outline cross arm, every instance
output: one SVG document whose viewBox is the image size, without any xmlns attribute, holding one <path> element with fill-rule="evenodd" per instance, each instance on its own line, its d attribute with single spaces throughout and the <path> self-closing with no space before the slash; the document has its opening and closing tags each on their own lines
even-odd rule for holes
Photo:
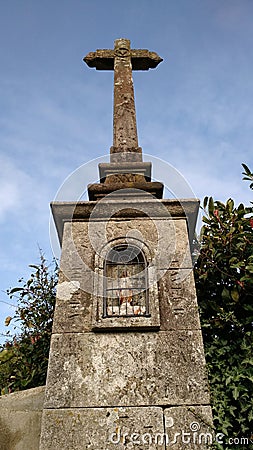
<svg viewBox="0 0 253 450">
<path fill-rule="evenodd" d="M 114 50 L 105 50 L 101 49 L 103 50 L 98 50 L 95 52 L 91 52 L 86 55 L 83 59 L 83 60 L 89 67 L 93 68 L 93 67 L 97 69 L 98 70 L 113 70 L 114 68 Z"/>
<path fill-rule="evenodd" d="M 131 55 L 132 69 L 135 70 L 148 70 L 151 68 L 156 68 L 159 63 L 163 61 L 163 60 L 157 53 L 149 51 L 150 50 L 138 50 L 132 49 L 131 51 Z"/>
<path fill-rule="evenodd" d="M 131 56 L 132 68 L 134 70 L 147 70 L 151 68 L 155 68 L 163 60 L 157 53 L 146 50 L 139 50 L 131 49 L 129 55 L 117 55 L 117 51 L 116 53 L 115 50 L 108 50 L 98 50 L 95 52 L 91 52 L 86 55 L 83 59 L 89 67 L 94 68 L 98 70 L 114 70 L 114 61 L 115 57 L 120 56 L 118 57 Z"/>
</svg>

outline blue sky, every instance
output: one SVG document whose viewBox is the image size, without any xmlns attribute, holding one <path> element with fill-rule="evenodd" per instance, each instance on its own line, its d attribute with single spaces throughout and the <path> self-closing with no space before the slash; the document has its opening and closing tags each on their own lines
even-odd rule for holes
<svg viewBox="0 0 253 450">
<path fill-rule="evenodd" d="M 66 178 L 83 164 L 107 154 L 112 143 L 112 100 L 113 72 L 97 72 L 81 62 L 84 55 L 99 48 L 113 48 L 114 39 L 122 37 L 130 39 L 133 48 L 145 48 L 157 52 L 164 60 L 156 70 L 134 73 L 139 143 L 145 153 L 169 163 L 180 171 L 187 180 L 196 196 L 202 199 L 206 194 L 223 201 L 230 197 L 248 204 L 252 196 L 247 184 L 241 181 L 242 161 L 253 168 L 252 144 L 253 118 L 253 0 L 128 0 L 128 2 L 88 0 L 10 0 L 6 3 L 2 0 L 0 22 L 1 61 L 0 80 L 0 228 L 0 332 L 4 331 L 3 319 L 14 311 L 2 302 L 9 301 L 3 291 L 17 285 L 18 278 L 30 275 L 28 265 L 38 261 L 38 244 L 50 261 L 52 254 L 49 235 L 49 204 Z M 98 178 L 96 163 L 84 167 L 80 190 L 85 190 L 86 185 Z M 165 170 L 159 172 L 154 163 L 154 176 L 169 185 Z M 66 200 L 71 200 L 72 190 L 66 193 Z"/>
</svg>

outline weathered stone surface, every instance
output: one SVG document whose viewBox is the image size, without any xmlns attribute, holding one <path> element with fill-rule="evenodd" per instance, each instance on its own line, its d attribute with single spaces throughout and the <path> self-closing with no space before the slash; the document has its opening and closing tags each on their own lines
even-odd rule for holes
<svg viewBox="0 0 253 450">
<path fill-rule="evenodd" d="M 115 51 L 110 49 L 99 49 L 95 52 L 91 52 L 86 55 L 83 59 L 89 67 L 94 68 L 98 70 L 114 70 L 114 65 Z M 163 60 L 155 52 L 151 52 L 146 49 L 131 49 L 131 53 L 132 65 L 133 70 L 147 70 L 150 68 L 154 68 Z M 120 39 L 116 41 L 121 41 L 124 39 Z"/>
<path fill-rule="evenodd" d="M 200 325 L 197 300 L 195 286 L 193 271 L 192 269 L 170 269 L 164 274 L 162 270 L 162 276 L 158 281 L 159 290 L 161 330 L 187 330 L 200 329 Z"/>
<path fill-rule="evenodd" d="M 40 387 L 34 388 L 5 395 L 0 396 L 0 409 L 13 410 L 41 410 L 44 402 L 45 385 Z"/>
<path fill-rule="evenodd" d="M 99 163 L 99 172 L 100 182 L 104 182 L 106 178 L 113 175 L 126 174 L 136 174 L 143 175 L 147 181 L 151 181 L 151 162 L 139 162 L 133 161 L 133 154 L 134 153 L 130 152 L 123 155 L 129 156 L 130 161 L 117 163 L 118 162 L 104 163 Z"/>
<path fill-rule="evenodd" d="M 93 291 L 93 282 L 94 252 L 88 236 L 88 222 L 79 222 L 77 223 L 66 223 L 64 229 L 64 235 L 59 280 L 57 288 L 57 294 L 53 328 L 53 332 L 58 333 L 70 331 L 73 332 L 83 332 L 91 330 L 92 300 L 91 294 Z"/>
<path fill-rule="evenodd" d="M 209 406 L 177 406 L 164 409 L 157 407 L 128 407 L 72 409 L 44 410 L 44 423 L 40 450 L 82 450 L 86 449 L 95 450 L 111 450 L 115 449 L 124 450 L 136 448 L 143 450 L 147 448 L 151 450 L 164 448 L 177 450 L 188 449 L 197 449 L 201 450 L 210 449 L 214 438 L 211 409 Z"/>
<path fill-rule="evenodd" d="M 52 337 L 46 395 L 46 407 L 50 408 L 118 406 L 197 404 L 207 404 L 209 400 L 208 388 L 206 378 L 201 331 L 196 331 L 165 332 L 96 333 L 56 335 Z"/>
<path fill-rule="evenodd" d="M 156 182 L 142 181 L 138 180 L 139 175 L 131 175 L 136 181 L 129 181 L 130 176 L 117 175 L 113 176 L 109 176 L 108 180 L 104 183 L 100 184 L 92 184 L 88 185 L 88 192 L 90 201 L 96 200 L 100 200 L 103 198 L 107 198 L 111 194 L 119 196 L 117 197 L 122 197 L 121 189 L 128 190 L 134 196 L 136 195 L 134 191 L 136 189 L 138 189 L 139 193 L 138 197 L 140 197 L 140 192 L 143 195 L 149 194 L 156 198 L 161 199 L 163 195 L 163 189 L 164 187 L 162 183 Z"/>
<path fill-rule="evenodd" d="M 154 220 L 158 218 L 164 218 L 169 214 L 171 218 L 178 218 L 182 219 L 187 218 L 188 234 L 191 243 L 195 228 L 199 205 L 199 201 L 195 199 L 170 199 L 158 201 L 151 196 L 146 199 L 134 197 L 132 198 L 125 198 L 118 200 L 110 196 L 105 200 L 98 202 L 93 201 L 87 202 L 52 202 L 51 206 L 60 242 L 62 245 L 63 232 L 63 228 L 67 222 L 76 221 L 91 221 L 95 210 L 96 220 L 102 220 L 112 216 L 115 210 L 115 202 L 118 201 L 117 210 L 118 210 L 117 217 L 130 220 L 134 218 L 146 217 L 147 216 Z"/>
<path fill-rule="evenodd" d="M 160 219 L 155 221 L 156 226 L 159 231 L 158 251 L 157 262 L 156 266 L 158 271 L 160 269 L 179 268 L 192 268 L 192 261 L 191 257 L 189 244 L 187 230 L 187 223 L 185 219 L 165 220 Z"/>
<path fill-rule="evenodd" d="M 91 330 L 92 304 L 92 298 L 90 294 L 79 288 L 79 282 L 73 281 L 64 281 L 58 285 L 57 291 L 58 291 L 54 316 L 53 329 L 53 333 L 69 332 L 67 331 L 76 332 L 86 332 Z"/>
<path fill-rule="evenodd" d="M 160 219 L 154 220 L 150 218 L 143 219 L 121 220 L 111 219 L 106 222 L 106 238 L 107 242 L 124 236 L 136 236 L 149 247 L 152 254 L 152 264 L 158 269 L 168 269 L 172 267 L 183 268 L 191 268 L 192 264 L 187 235 L 187 225 L 185 219 L 171 220 L 168 217 L 164 220 Z M 97 234 L 99 233 L 99 228 L 103 231 L 104 223 L 98 223 L 95 225 Z M 145 204 L 141 210 L 145 211 Z"/>
<path fill-rule="evenodd" d="M 214 441 L 214 435 L 212 427 L 212 414 L 210 406 L 192 406 L 188 407 L 180 406 L 174 407 L 166 408 L 164 412 L 165 418 L 165 432 L 168 438 L 168 444 L 166 448 L 175 450 L 190 449 L 188 450 L 196 449 L 203 450 L 211 448 L 211 445 Z"/>
<path fill-rule="evenodd" d="M 144 243 L 149 253 L 146 257 L 152 274 L 148 279 L 155 283 L 150 285 L 150 303 L 153 314 L 150 320 L 135 320 L 136 326 L 146 327 L 150 321 L 149 326 L 159 327 L 159 300 L 164 311 L 163 320 L 163 329 L 181 328 L 185 320 L 180 312 L 175 316 L 173 308 L 182 307 L 175 302 L 169 303 L 173 292 L 174 296 L 178 285 L 172 272 L 167 271 L 168 268 L 191 268 L 191 257 L 188 243 L 186 219 L 161 219 L 153 220 L 147 217 L 129 220 L 108 217 L 108 220 L 75 221 L 65 223 L 60 275 L 58 287 L 53 329 L 54 333 L 69 332 L 90 332 L 94 326 L 94 317 L 98 316 L 94 309 L 94 304 L 98 304 L 98 310 L 101 310 L 103 291 L 103 279 L 104 255 L 105 244 L 109 242 L 118 243 L 122 241 L 130 243 L 134 239 Z M 191 301 L 191 315 L 186 328 L 196 328 L 196 304 Z M 160 285 L 160 293 L 158 298 L 156 283 L 162 278 Z M 111 326 L 115 328 L 122 328 L 119 323 L 114 321 Z M 194 292 L 194 286 L 190 286 L 187 293 Z M 154 291 L 157 295 L 154 300 Z M 170 296 L 162 298 L 165 294 Z M 99 255 L 103 257 L 95 259 Z M 96 289 L 99 284 L 100 290 Z M 125 323 L 124 318 L 120 321 Z M 145 204 L 142 210 L 145 211 Z"/>
<path fill-rule="evenodd" d="M 152 450 L 164 448 L 162 444 L 164 436 L 164 432 L 163 413 L 162 408 L 156 407 L 113 408 L 73 409 L 44 410 L 44 422 L 40 450 L 82 450 L 86 449 L 93 450 L 126 450 L 136 448 L 140 450 L 148 449 Z"/>
<path fill-rule="evenodd" d="M 0 450 L 37 450 L 39 447 L 39 443 L 41 428 L 41 421 L 44 398 L 45 386 L 20 392 L 16 392 L 5 396 L 0 396 Z"/>
<path fill-rule="evenodd" d="M 61 270 L 69 280 L 75 280 L 80 282 L 80 288 L 88 290 L 92 291 L 93 286 L 91 277 L 84 278 L 84 272 L 90 269 L 93 271 L 95 254 L 99 254 L 106 243 L 119 238 L 127 238 L 136 237 L 147 245 L 150 249 L 152 256 L 151 262 L 155 265 L 157 269 L 182 268 L 192 268 L 192 263 L 189 248 L 186 218 L 172 220 L 169 215 L 163 219 L 143 218 L 139 218 L 128 220 L 114 217 L 124 206 L 116 205 L 111 216 L 109 213 L 106 220 L 92 220 L 100 216 L 100 207 L 98 206 L 92 217 L 90 222 L 81 222 L 66 223 L 64 229 L 64 242 L 62 251 L 61 266 Z M 143 203 L 140 210 L 148 215 L 149 211 Z M 163 213 L 166 215 L 166 208 Z M 86 284 L 89 283 L 88 289 Z"/>
<path fill-rule="evenodd" d="M 83 278 L 83 269 L 92 269 L 94 265 L 94 249 L 89 234 L 89 222 L 75 222 L 71 223 L 67 222 L 64 227 L 64 240 L 62 248 L 61 265 L 61 269 L 65 274 L 68 278 L 73 279 L 73 276 L 81 282 L 82 282 Z M 84 280 L 83 283 L 87 283 L 87 280 Z"/>
<path fill-rule="evenodd" d="M 114 104 L 113 127 L 113 147 L 121 147 L 123 151 L 132 148 L 138 148 L 138 143 L 136 119 L 133 82 L 132 75 L 131 55 L 130 50 L 130 41 L 126 39 L 120 39 L 115 41 L 114 73 Z M 140 160 L 143 158 L 140 154 Z"/>
<path fill-rule="evenodd" d="M 144 184 L 143 185 L 144 189 L 145 187 L 147 182 L 142 174 L 128 173 L 122 173 L 118 174 L 112 174 L 107 176 L 105 181 L 105 185 L 113 185 L 118 184 L 118 186 L 120 182 L 120 189 L 122 188 L 122 184 L 133 183 L 137 183 L 140 185 Z M 128 185 L 131 186 L 130 184 Z"/>
<path fill-rule="evenodd" d="M 150 262 L 155 258 L 157 246 L 158 246 L 158 232 L 155 221 L 148 218 L 144 219 L 122 220 L 118 220 L 113 218 L 109 218 L 107 222 L 103 223 L 103 222 L 95 224 L 96 232 L 99 233 L 99 228 L 105 229 L 105 233 L 106 241 L 109 242 L 119 239 L 123 237 L 130 239 L 132 238 L 138 238 L 142 242 L 149 248 L 150 252 L 151 258 Z"/>
</svg>

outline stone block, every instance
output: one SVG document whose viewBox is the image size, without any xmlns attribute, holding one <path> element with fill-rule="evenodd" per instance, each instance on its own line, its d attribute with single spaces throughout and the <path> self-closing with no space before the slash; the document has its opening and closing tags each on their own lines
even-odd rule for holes
<svg viewBox="0 0 253 450">
<path fill-rule="evenodd" d="M 92 279 L 83 279 L 83 272 L 94 272 L 94 261 L 95 255 L 100 255 L 106 243 L 117 239 L 124 238 L 131 240 L 131 237 L 136 238 L 147 245 L 150 251 L 152 264 L 158 269 L 179 268 L 191 268 L 192 264 L 188 239 L 187 224 L 185 218 L 174 218 L 156 219 L 147 218 L 133 219 L 129 220 L 125 218 L 119 219 L 109 217 L 106 221 L 102 220 L 86 222 L 80 222 L 66 223 L 64 226 L 64 235 L 61 262 L 61 270 L 69 280 L 78 280 L 81 284 L 81 288 L 92 290 Z"/>
<path fill-rule="evenodd" d="M 165 272 L 161 271 L 162 276 L 159 280 L 158 284 L 160 304 L 161 330 L 187 330 L 200 329 L 200 325 L 197 300 L 195 286 L 193 270 L 191 269 L 170 269 Z"/>
<path fill-rule="evenodd" d="M 149 218 L 126 220 L 111 220 L 106 223 L 106 238 L 107 242 L 111 240 L 119 238 L 123 236 L 133 237 L 137 237 L 149 247 L 152 258 L 152 263 L 157 269 L 180 268 L 192 268 L 192 263 L 189 246 L 186 218 L 171 219 L 169 216 L 164 219 L 153 219 Z M 101 233 L 102 233 L 103 222 L 101 225 L 97 225 L 97 228 L 101 227 Z M 100 232 L 97 229 L 97 234 Z"/>
<path fill-rule="evenodd" d="M 76 281 L 65 281 L 58 284 L 57 291 L 56 305 L 54 314 L 53 331 L 54 333 L 73 332 L 86 332 L 91 330 L 92 304 L 92 299 L 91 294 L 87 293 L 79 287 L 81 285 Z"/>
<path fill-rule="evenodd" d="M 104 251 L 106 242 L 123 240 L 130 243 L 135 239 L 144 242 L 149 254 L 148 258 L 149 270 L 155 283 L 149 286 L 150 305 L 152 314 L 150 318 L 140 319 L 134 318 L 132 326 L 138 328 L 159 327 L 159 311 L 158 302 L 162 300 L 161 295 L 165 295 L 168 290 L 168 281 L 161 283 L 161 294 L 159 300 L 157 294 L 157 282 L 170 267 L 191 267 L 191 260 L 188 243 L 186 220 L 182 219 L 168 220 L 144 218 L 128 220 L 123 218 L 119 220 L 113 219 L 107 221 L 88 222 L 88 221 L 65 223 L 62 254 L 53 329 L 54 333 L 71 332 L 88 332 L 94 328 L 113 328 L 117 329 L 124 328 L 130 321 L 110 319 L 100 320 L 101 314 L 94 312 L 94 305 L 98 305 L 98 311 L 101 311 L 103 284 Z M 167 300 L 164 299 L 162 308 L 166 316 L 163 329 L 167 329 L 169 323 L 171 328 L 181 328 L 182 321 L 181 306 L 174 303 L 172 309 L 168 308 Z M 179 313 L 175 315 L 173 309 L 174 305 L 178 309 Z M 193 306 L 191 317 L 195 319 L 195 312 Z M 189 328 L 194 327 L 191 320 L 189 320 Z M 100 285 L 100 291 L 96 292 L 96 285 Z M 93 320 L 92 317 L 92 303 L 93 305 Z M 176 326 L 172 326 L 173 322 Z"/>
<path fill-rule="evenodd" d="M 36 388 L 27 390 L 6 395 L 0 397 L 0 450 L 38 450 L 41 428 L 41 421 L 44 398 L 45 387 Z"/>
<path fill-rule="evenodd" d="M 115 207 L 116 205 L 117 218 L 122 218 L 130 220 L 139 217 L 149 217 L 153 220 L 159 218 L 171 218 L 187 220 L 187 229 L 189 237 L 189 241 L 192 242 L 195 228 L 199 205 L 198 199 L 168 199 L 158 201 L 151 196 L 146 200 L 142 195 L 140 199 L 136 197 L 125 198 L 118 200 L 113 196 L 113 202 L 111 198 L 97 202 L 93 201 L 85 202 L 52 202 L 51 207 L 59 238 L 61 245 L 63 238 L 63 229 L 65 224 L 72 221 L 75 222 L 89 221 L 95 210 L 95 219 L 93 216 L 92 220 L 107 220 L 115 214 Z"/>
<path fill-rule="evenodd" d="M 72 224 L 67 222 L 64 226 L 63 243 L 59 280 L 57 288 L 56 304 L 54 317 L 53 332 L 57 333 L 66 332 L 85 332 L 91 330 L 92 301 L 91 296 L 94 280 L 93 281 L 94 252 L 91 245 L 88 234 L 88 222 L 75 222 Z"/>
<path fill-rule="evenodd" d="M 161 407 L 135 407 L 131 408 L 123 407 L 115 407 L 113 408 L 99 408 L 44 410 L 43 417 L 43 423 L 40 450 L 82 450 L 86 449 L 93 450 L 129 450 L 134 448 L 156 450 L 164 448 L 161 444 L 164 434 L 163 412 Z"/>
<path fill-rule="evenodd" d="M 157 270 L 161 269 L 178 268 L 192 268 L 192 262 L 188 237 L 187 222 L 185 218 L 175 218 L 174 220 L 170 219 L 164 220 L 160 219 L 156 221 L 156 225 L 159 232 L 159 237 L 157 249 L 158 249 L 158 255 L 155 263 Z"/>
<path fill-rule="evenodd" d="M 191 406 L 190 407 L 180 406 L 166 408 L 164 412 L 165 420 L 165 431 L 169 445 L 166 445 L 166 449 L 180 450 L 185 449 L 197 449 L 201 450 L 210 449 L 215 438 L 213 428 L 211 406 Z"/>
<path fill-rule="evenodd" d="M 110 406 L 173 405 L 182 404 L 189 405 L 210 403 L 205 368 L 201 331 L 194 331 L 142 332 L 93 333 L 56 335 L 52 336 L 47 385 L 46 400 L 45 404 L 47 408 L 95 407 Z"/>
<path fill-rule="evenodd" d="M 83 272 L 89 270 L 93 271 L 94 261 L 94 256 L 95 252 L 92 246 L 89 234 L 89 222 L 85 221 L 81 221 L 72 223 L 68 222 L 64 224 L 62 251 L 60 267 L 62 271 L 67 278 L 72 280 L 74 279 L 80 281 L 82 284 L 83 276 Z M 83 286 L 85 289 L 85 284 L 89 280 L 85 280 Z"/>
</svg>

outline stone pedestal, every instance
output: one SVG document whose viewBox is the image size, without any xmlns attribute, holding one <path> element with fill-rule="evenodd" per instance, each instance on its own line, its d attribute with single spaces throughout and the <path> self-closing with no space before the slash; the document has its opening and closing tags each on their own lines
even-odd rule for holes
<svg viewBox="0 0 253 450">
<path fill-rule="evenodd" d="M 108 449 L 209 448 L 211 441 L 211 414 L 203 348 L 189 245 L 189 237 L 194 231 L 198 204 L 195 200 L 176 201 L 160 200 L 150 197 L 143 199 L 123 197 L 111 198 L 99 202 L 53 203 L 52 208 L 62 247 L 61 269 L 58 287 L 43 417 L 40 450 L 95 450 Z M 128 245 L 139 247 L 145 257 L 147 267 L 149 315 L 106 316 L 103 311 L 106 255 L 109 249 Z"/>
</svg>

